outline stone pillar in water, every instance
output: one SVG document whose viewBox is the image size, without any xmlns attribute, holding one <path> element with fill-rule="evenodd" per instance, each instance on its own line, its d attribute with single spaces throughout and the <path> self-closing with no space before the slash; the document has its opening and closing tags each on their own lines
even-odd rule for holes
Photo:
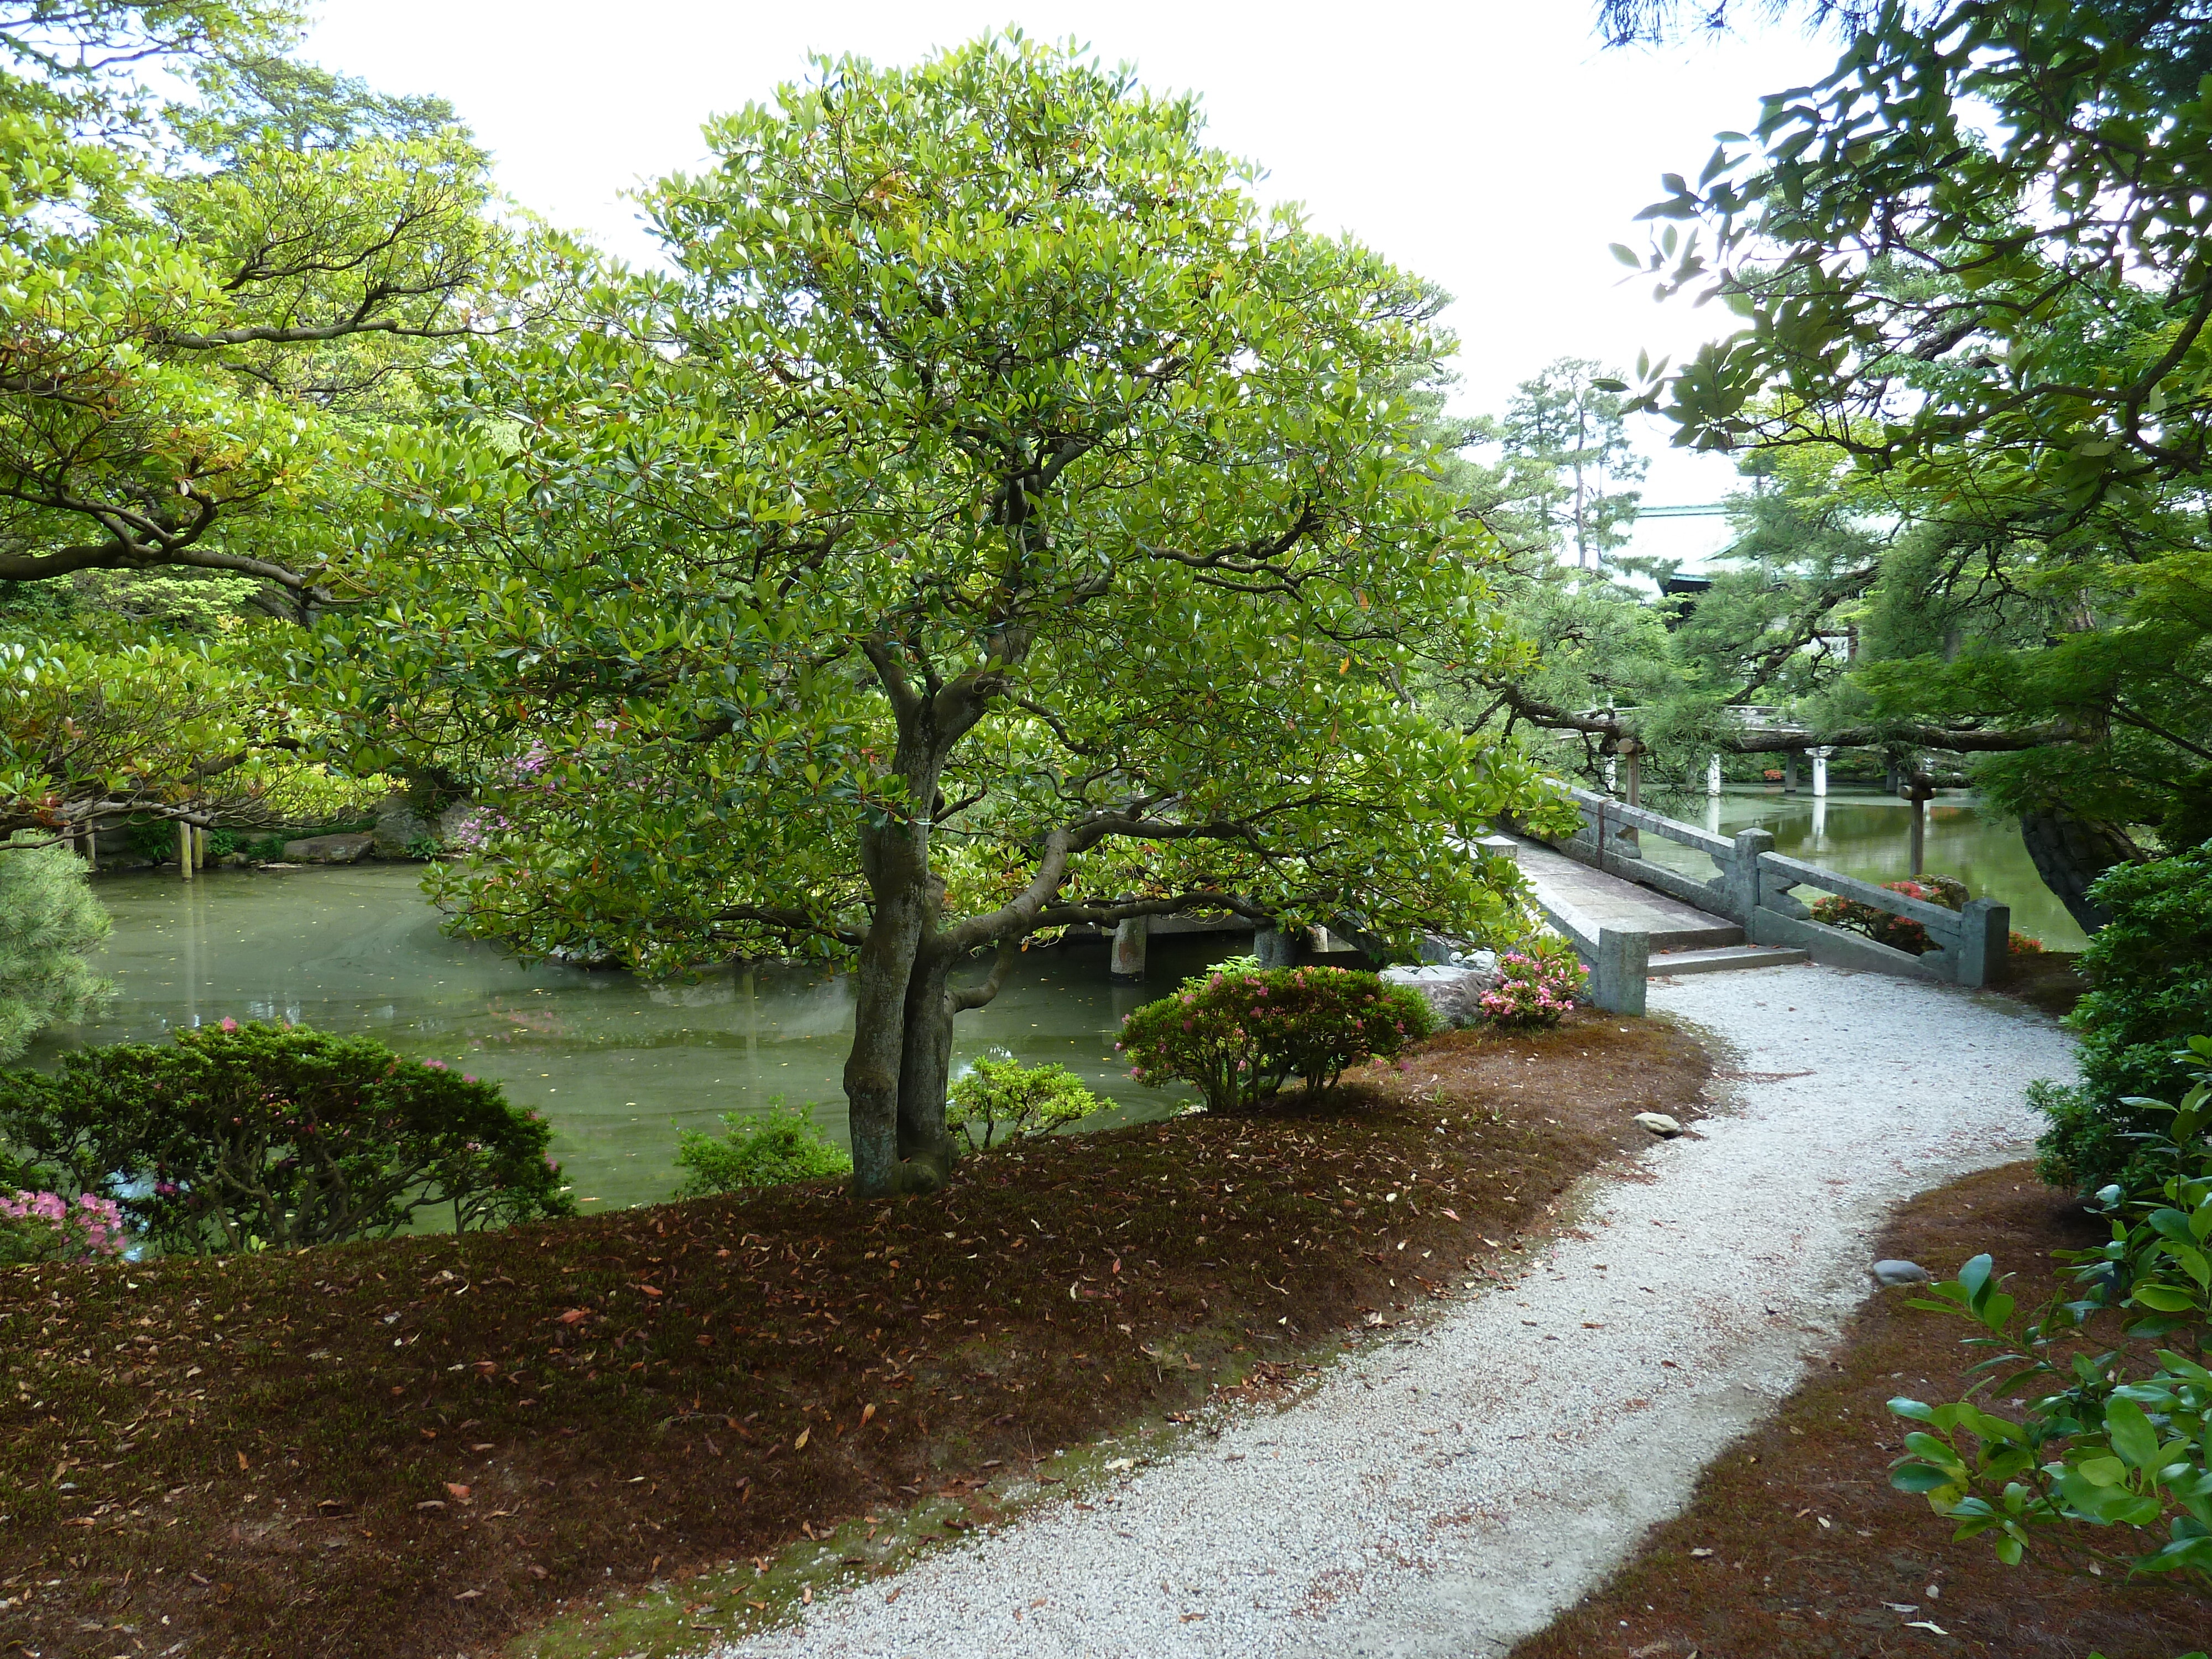
<svg viewBox="0 0 2212 1659">
<path fill-rule="evenodd" d="M 1706 793 L 1709 797 L 1717 797 L 1723 793 L 1723 777 L 1722 757 L 1717 753 L 1710 757 L 1706 775 Z"/>
<path fill-rule="evenodd" d="M 1115 980 L 1140 981 L 1146 975 L 1150 918 L 1136 917 L 1121 921 L 1116 926 L 1111 945 L 1110 974 Z"/>
<path fill-rule="evenodd" d="M 191 880 L 194 875 L 193 836 L 191 825 L 179 822 L 178 825 L 178 841 L 180 878 L 185 880 Z"/>
<path fill-rule="evenodd" d="M 1798 757 L 1795 750 L 1784 752 L 1784 786 L 1785 793 L 1795 793 L 1798 786 Z"/>
<path fill-rule="evenodd" d="M 1834 751 L 1833 747 L 1815 747 L 1806 751 L 1812 761 L 1812 792 L 1816 799 L 1824 798 L 1828 794 L 1827 760 Z"/>
</svg>

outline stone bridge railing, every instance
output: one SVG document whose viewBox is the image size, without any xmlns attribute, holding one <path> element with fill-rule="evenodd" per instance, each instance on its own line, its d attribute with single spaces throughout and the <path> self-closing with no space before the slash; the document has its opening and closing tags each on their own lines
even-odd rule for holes
<svg viewBox="0 0 2212 1659">
<path fill-rule="evenodd" d="M 1741 926 L 1752 944 L 1804 949 L 1814 962 L 1979 988 L 2002 978 L 2008 953 L 2009 907 L 1977 897 L 1956 912 L 1776 853 L 1771 832 L 1753 828 L 1728 837 L 1580 788 L 1570 792 L 1583 813 L 1582 829 L 1557 849 L 1583 862 L 1668 895 Z M 1920 924 L 1935 947 L 1918 957 L 1815 921 L 1795 890 L 1808 888 L 1856 901 Z M 1711 859 L 1717 873 L 1704 881 L 1643 858 L 1640 837 L 1647 833 L 1702 852 Z"/>
</svg>

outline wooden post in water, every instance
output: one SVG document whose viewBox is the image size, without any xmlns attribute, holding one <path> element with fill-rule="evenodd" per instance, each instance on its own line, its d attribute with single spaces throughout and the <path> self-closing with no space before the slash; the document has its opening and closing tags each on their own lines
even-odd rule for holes
<svg viewBox="0 0 2212 1659">
<path fill-rule="evenodd" d="M 1916 879 L 1924 874 L 1925 859 L 1926 803 L 1935 792 L 1932 781 L 1923 774 L 1917 771 L 1902 781 L 1899 792 L 1908 802 L 1911 814 L 1910 836 L 1910 874 Z"/>
<path fill-rule="evenodd" d="M 189 881 L 194 875 L 193 855 L 194 849 L 191 826 L 179 821 L 178 827 L 178 842 L 180 878 Z"/>
</svg>

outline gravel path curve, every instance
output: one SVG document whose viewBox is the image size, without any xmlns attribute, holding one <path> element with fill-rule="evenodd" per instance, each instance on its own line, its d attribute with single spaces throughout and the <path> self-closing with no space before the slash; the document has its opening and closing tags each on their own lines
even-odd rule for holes
<svg viewBox="0 0 2212 1659">
<path fill-rule="evenodd" d="M 1650 1004 L 1706 1031 L 1735 1056 L 1734 1102 L 1690 1136 L 1645 1154 L 1647 1180 L 1613 1180 L 1594 1190 L 1583 1227 L 1540 1254 L 1514 1285 L 1480 1292 L 1421 1334 L 1350 1358 L 1297 1407 L 1249 1417 L 1126 1480 L 1088 1512 L 1061 1504 L 851 1594 L 820 1599 L 801 1625 L 718 1650 L 722 1659 L 1182 1659 L 1182 1656 L 1488 1659 L 1602 1581 L 1650 1524 L 1680 1510 L 1701 1466 L 1788 1394 L 1865 1292 L 1869 1243 L 1887 1210 L 1911 1194 L 2020 1152 L 2036 1131 L 2021 1096 L 2031 1079 L 2073 1076 L 2072 1042 L 2051 1023 L 1993 996 L 1801 966 L 1655 983 Z"/>
</svg>

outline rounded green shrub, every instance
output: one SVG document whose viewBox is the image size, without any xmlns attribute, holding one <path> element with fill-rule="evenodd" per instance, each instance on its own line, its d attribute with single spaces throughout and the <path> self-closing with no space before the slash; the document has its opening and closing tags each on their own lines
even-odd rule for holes
<svg viewBox="0 0 2212 1659">
<path fill-rule="evenodd" d="M 1100 1109 L 1107 1103 L 1066 1067 L 1053 1064 L 1026 1067 L 1009 1057 L 986 1056 L 975 1061 L 973 1069 L 953 1081 L 948 1091 L 946 1127 L 960 1133 L 970 1151 L 984 1150 L 1018 1136 L 1045 1132 Z"/>
<path fill-rule="evenodd" d="M 551 1131 L 537 1115 L 510 1105 L 497 1085 L 453 1072 L 441 1061 L 407 1059 L 373 1039 L 225 1019 L 218 1025 L 176 1031 L 168 1044 L 121 1044 L 67 1054 L 55 1073 L 0 1073 L 0 1137 L 82 1192 L 114 1200 L 131 1231 L 161 1250 L 186 1253 L 299 1248 L 395 1233 L 421 1212 L 447 1212 L 455 1231 L 575 1212 L 549 1149 Z"/>
<path fill-rule="evenodd" d="M 1125 1020 L 1120 1045 L 1137 1080 L 1155 1085 L 1182 1080 L 1197 1086 L 1208 1110 L 1249 1109 L 1275 1094 L 1291 1078 L 1300 1079 L 1312 1093 L 1334 1086 L 1346 1068 L 1374 1058 L 1393 1058 L 1433 1031 L 1436 1022 L 1427 1000 L 1410 988 L 1389 984 L 1370 972 L 1312 967 L 1267 969 L 1228 964 L 1187 981 L 1175 994 L 1133 1011 Z"/>
<path fill-rule="evenodd" d="M 787 1107 L 781 1096 L 772 1097 L 767 1112 L 723 1114 L 724 1133 L 719 1137 L 695 1130 L 680 1131 L 676 1161 L 687 1175 L 676 1196 L 691 1198 L 801 1181 L 850 1176 L 853 1166 L 849 1153 L 824 1137 L 802 1108 Z"/>
</svg>

